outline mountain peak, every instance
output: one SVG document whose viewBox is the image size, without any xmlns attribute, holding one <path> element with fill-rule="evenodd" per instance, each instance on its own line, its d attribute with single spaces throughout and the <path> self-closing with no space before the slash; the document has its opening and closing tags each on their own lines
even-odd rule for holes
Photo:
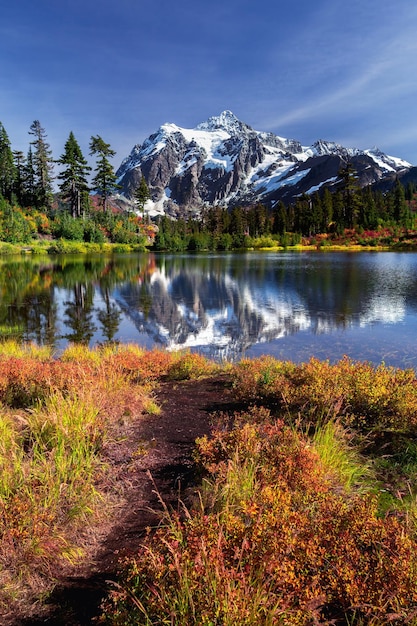
<svg viewBox="0 0 417 626">
<path fill-rule="evenodd" d="M 124 160 L 116 174 L 126 196 L 130 198 L 144 176 L 151 194 L 154 214 L 167 212 L 174 217 L 187 210 L 199 212 L 203 206 L 220 206 L 248 205 L 260 202 L 271 208 L 280 200 L 288 205 L 303 194 L 319 192 L 325 187 L 334 188 L 337 183 L 341 161 L 351 160 L 357 172 L 359 184 L 363 186 L 383 181 L 388 186 L 400 174 L 410 169 L 411 165 L 398 158 L 389 156 L 378 150 L 361 150 L 344 147 L 334 142 L 319 140 L 309 147 L 303 147 L 299 141 L 285 139 L 273 133 L 260 132 L 237 118 L 231 110 L 226 110 L 193 128 L 183 128 L 171 123 L 162 125 L 159 130 L 133 149 L 128 159 Z"/>
<path fill-rule="evenodd" d="M 338 155 L 342 156 L 346 158 L 358 153 L 358 150 L 346 148 L 339 144 L 334 142 L 321 139 L 319 139 L 312 146 L 315 152 L 318 156 L 329 155 Z"/>
<path fill-rule="evenodd" d="M 239 120 L 231 110 L 224 110 L 217 116 L 210 116 L 207 121 L 201 123 L 195 128 L 198 130 L 216 130 L 218 129 L 225 130 L 231 134 L 236 134 L 244 131 L 251 130 L 250 126 Z"/>
</svg>

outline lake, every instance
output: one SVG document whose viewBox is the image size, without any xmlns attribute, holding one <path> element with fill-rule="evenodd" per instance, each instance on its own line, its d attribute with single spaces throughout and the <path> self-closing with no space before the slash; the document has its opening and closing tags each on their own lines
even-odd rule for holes
<svg viewBox="0 0 417 626">
<path fill-rule="evenodd" d="M 298 362 L 309 360 L 312 356 L 334 362 L 347 355 L 353 359 L 396 366 L 417 368 L 417 253 L 393 252 L 247 252 L 199 255 L 185 254 L 143 254 L 112 256 L 6 257 L 0 258 L 0 337 L 52 345 L 58 354 L 70 342 L 84 342 L 91 346 L 108 341 L 133 342 L 147 348 L 160 347 L 198 351 L 217 360 L 233 360 L 270 354 L 280 359 Z"/>
</svg>

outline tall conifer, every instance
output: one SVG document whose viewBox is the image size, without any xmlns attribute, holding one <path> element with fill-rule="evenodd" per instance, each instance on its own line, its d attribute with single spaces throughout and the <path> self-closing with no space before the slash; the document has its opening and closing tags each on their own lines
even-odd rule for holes
<svg viewBox="0 0 417 626">
<path fill-rule="evenodd" d="M 6 131 L 2 123 L 0 121 L 0 194 L 6 199 L 11 201 L 16 175 L 16 171 L 13 159 L 13 155 L 10 142 Z"/>
<path fill-rule="evenodd" d="M 91 137 L 90 146 L 90 155 L 97 155 L 97 164 L 95 170 L 96 174 L 92 182 L 94 191 L 95 189 L 102 198 L 103 211 L 107 211 L 107 200 L 116 190 L 120 188 L 116 183 L 116 176 L 113 167 L 108 159 L 116 154 L 114 150 L 111 149 L 110 144 L 106 143 L 99 135 Z"/>
<path fill-rule="evenodd" d="M 13 158 L 15 167 L 16 175 L 14 183 L 14 192 L 16 196 L 18 203 L 22 206 L 24 202 L 25 198 L 25 186 L 26 170 L 25 168 L 26 164 L 26 160 L 23 152 L 17 150 L 13 152 Z"/>
<path fill-rule="evenodd" d="M 136 205 L 145 219 L 145 213 L 144 208 L 146 203 L 151 197 L 148 186 L 145 179 L 142 175 L 139 185 L 134 193 L 134 198 Z"/>
<path fill-rule="evenodd" d="M 83 210 L 88 207 L 83 206 L 88 190 L 87 175 L 91 170 L 86 161 L 72 131 L 71 131 L 64 148 L 65 151 L 57 162 L 66 167 L 57 177 L 61 180 L 60 189 L 70 206 L 70 211 L 73 217 L 81 217 Z"/>
<path fill-rule="evenodd" d="M 44 206 L 51 209 L 53 197 L 52 183 L 53 177 L 53 165 L 52 152 L 49 145 L 46 140 L 46 132 L 38 120 L 35 120 L 30 127 L 29 134 L 33 135 L 34 139 L 30 144 L 34 147 L 33 154 L 33 167 L 35 179 L 34 183 L 35 187 L 35 203 L 37 207 Z"/>
</svg>

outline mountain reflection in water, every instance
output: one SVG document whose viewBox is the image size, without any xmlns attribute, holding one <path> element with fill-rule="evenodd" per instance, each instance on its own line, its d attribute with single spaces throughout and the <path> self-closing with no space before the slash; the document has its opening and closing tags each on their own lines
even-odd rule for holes
<svg viewBox="0 0 417 626">
<path fill-rule="evenodd" d="M 346 354 L 353 358 L 402 366 L 414 366 L 416 350 L 417 294 L 417 255 L 412 253 L 252 253 L 240 254 L 194 255 L 133 255 L 106 257 L 6 260 L 1 262 L 0 334 L 50 344 L 60 351 L 69 341 L 93 344 L 109 341 L 135 342 L 148 347 L 197 350 L 212 358 L 233 360 L 266 352 L 283 359 L 299 361 L 315 356 L 335 360 Z"/>
</svg>

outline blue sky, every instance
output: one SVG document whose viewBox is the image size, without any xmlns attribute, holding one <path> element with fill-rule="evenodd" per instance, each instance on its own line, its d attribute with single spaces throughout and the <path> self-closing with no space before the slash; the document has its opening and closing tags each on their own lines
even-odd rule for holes
<svg viewBox="0 0 417 626">
<path fill-rule="evenodd" d="M 176 0 L 116 0 L 15 0 L 2 5 L 0 24 L 0 117 L 14 148 L 28 152 L 30 124 L 37 118 L 45 129 L 55 158 L 61 156 L 68 133 L 72 130 L 87 158 L 90 136 L 99 134 L 118 152 L 113 162 L 116 168 L 132 148 L 168 121 L 189 129 L 226 108 L 257 130 L 270 131 L 308 146 L 318 139 L 333 140 L 348 147 L 369 148 L 377 146 L 389 154 L 417 163 L 417 4 L 412 0 L 297 0 L 293 2 L 278 0 Z"/>
</svg>

